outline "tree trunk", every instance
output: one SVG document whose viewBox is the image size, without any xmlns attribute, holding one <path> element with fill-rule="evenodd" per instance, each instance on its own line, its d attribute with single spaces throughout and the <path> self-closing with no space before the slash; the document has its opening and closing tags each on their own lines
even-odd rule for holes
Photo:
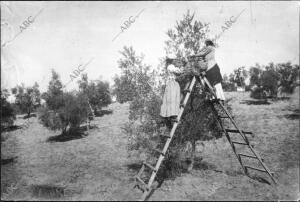
<svg viewBox="0 0 300 202">
<path fill-rule="evenodd" d="M 27 117 L 30 118 L 30 116 L 31 110 L 29 108 L 27 112 Z"/>
<path fill-rule="evenodd" d="M 89 133 L 89 117 L 87 115 L 87 122 L 86 120 L 87 124 L 86 122 L 87 128 L 87 133 Z"/>
<path fill-rule="evenodd" d="M 69 131 L 70 129 L 70 124 L 68 123 L 64 128 L 62 134 L 67 135 L 67 132 L 71 132 Z"/>
<path fill-rule="evenodd" d="M 189 173 L 193 168 L 194 164 L 196 155 L 196 142 L 194 138 L 191 143 L 192 143 L 192 151 L 190 160 L 187 170 Z"/>
<path fill-rule="evenodd" d="M 67 127 L 65 127 L 62 132 L 62 135 L 65 135 L 66 133 L 66 131 Z"/>
</svg>

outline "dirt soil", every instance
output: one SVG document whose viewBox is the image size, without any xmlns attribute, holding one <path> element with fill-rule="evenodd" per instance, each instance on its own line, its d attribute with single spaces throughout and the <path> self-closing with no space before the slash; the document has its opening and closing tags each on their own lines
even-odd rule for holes
<svg viewBox="0 0 300 202">
<path fill-rule="evenodd" d="M 26 119 L 18 118 L 15 125 L 24 126 L 2 134 L 1 153 L 1 199 L 13 200 L 138 200 L 142 193 L 132 189 L 134 184 L 132 178 L 137 172 L 131 165 L 138 160 L 128 157 L 126 149 L 127 139 L 121 128 L 128 119 L 128 113 L 129 105 L 114 103 L 107 108 L 114 112 L 97 118 L 92 121 L 89 134 L 79 139 L 61 142 L 48 142 L 48 138 L 60 134 L 48 130 L 39 124 L 36 117 L 31 117 L 28 127 L 24 127 Z M 245 176 L 225 137 L 197 145 L 197 155 L 203 159 L 198 162 L 192 172 L 183 174 L 174 180 L 166 180 L 161 187 L 154 192 L 149 200 L 292 200 L 299 200 L 299 116 L 294 116 L 295 112 L 299 114 L 298 95 L 294 95 L 290 100 L 275 101 L 269 100 L 269 105 L 254 105 L 242 104 L 244 100 L 251 100 L 247 92 L 235 92 L 226 94 L 226 98 L 234 98 L 229 102 L 232 106 L 233 113 L 238 124 L 244 131 L 252 131 L 255 135 L 251 140 L 255 150 L 264 158 L 266 164 L 275 174 L 278 185 L 263 183 L 271 180 L 265 175 L 261 175 L 265 180 L 255 180 Z"/>
</svg>

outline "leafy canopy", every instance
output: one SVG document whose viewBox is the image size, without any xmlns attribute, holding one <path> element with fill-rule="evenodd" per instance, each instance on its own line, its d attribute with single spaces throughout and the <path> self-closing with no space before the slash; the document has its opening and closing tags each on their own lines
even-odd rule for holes
<svg viewBox="0 0 300 202">
<path fill-rule="evenodd" d="M 15 102 L 19 109 L 20 109 L 21 113 L 27 113 L 27 116 L 29 116 L 31 112 L 37 109 L 37 108 L 40 104 L 40 99 L 41 97 L 39 89 L 39 85 L 35 82 L 35 84 L 31 87 L 25 87 L 25 85 L 24 84 L 16 86 L 15 88 L 12 88 L 12 92 L 15 96 Z"/>
</svg>

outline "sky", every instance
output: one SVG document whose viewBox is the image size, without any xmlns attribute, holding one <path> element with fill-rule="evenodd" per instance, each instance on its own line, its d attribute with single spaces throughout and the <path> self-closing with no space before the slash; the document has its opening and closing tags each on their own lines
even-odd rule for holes
<svg viewBox="0 0 300 202">
<path fill-rule="evenodd" d="M 41 91 L 45 91 L 50 81 L 52 68 L 59 73 L 63 84 L 68 83 L 66 89 L 71 90 L 78 87 L 77 81 L 79 77 L 70 83 L 70 77 L 79 65 L 87 64 L 82 72 L 87 73 L 89 80 L 101 79 L 107 81 L 112 85 L 114 75 L 120 73 L 117 62 L 121 56 L 119 52 L 126 46 L 132 46 L 138 54 L 144 53 L 145 58 L 144 62 L 155 68 L 159 65 L 159 58 L 165 57 L 164 43 L 167 39 L 166 31 L 174 27 L 176 21 L 181 19 L 188 9 L 194 13 L 197 20 L 210 23 L 210 38 L 222 32 L 222 27 L 228 19 L 242 13 L 231 27 L 224 32 L 218 40 L 219 46 L 216 50 L 216 59 L 221 69 L 222 74 L 229 74 L 236 68 L 240 66 L 250 67 L 257 63 L 266 65 L 270 62 L 276 63 L 289 61 L 295 64 L 299 64 L 299 11 L 300 3 L 296 1 L 277 2 L 239 1 L 212 1 L 208 2 L 200 1 L 172 1 L 162 2 L 158 1 L 136 2 L 89 2 L 85 1 L 77 2 L 5 2 L 1 1 L 1 88 L 11 88 L 18 84 L 33 85 L 36 81 L 40 86 Z M 121 26 L 128 20 L 139 14 L 134 22 L 114 40 L 115 36 L 121 32 Z M 30 21 L 27 26 L 22 23 L 25 21 Z"/>
</svg>

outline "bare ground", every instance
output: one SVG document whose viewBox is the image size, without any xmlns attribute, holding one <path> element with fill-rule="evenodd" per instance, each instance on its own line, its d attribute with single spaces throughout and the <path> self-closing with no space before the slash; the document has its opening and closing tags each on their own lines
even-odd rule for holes
<svg viewBox="0 0 300 202">
<path fill-rule="evenodd" d="M 128 167 L 137 160 L 129 158 L 126 151 L 126 136 L 122 132 L 121 127 L 128 119 L 128 104 L 123 105 L 115 103 L 108 108 L 113 110 L 112 114 L 97 117 L 92 123 L 93 127 L 88 135 L 81 138 L 63 142 L 48 142 L 48 138 L 59 134 L 59 132 L 51 132 L 40 125 L 35 117 L 30 118 L 29 128 L 24 127 L 3 134 L 4 140 L 1 144 L 1 198 L 13 200 L 137 200 L 142 193 L 132 190 L 133 182 L 132 178 L 137 171 Z M 298 100 L 299 94 L 294 96 L 292 100 L 272 101 L 270 105 L 254 105 L 240 104 L 241 101 L 250 99 L 248 93 L 227 93 L 228 98 L 233 98 L 230 102 L 233 108 L 233 113 L 239 126 L 244 130 L 254 132 L 255 137 L 250 139 L 254 145 L 254 149 L 261 154 L 269 168 L 274 171 L 279 185 L 270 185 L 244 176 L 242 170 L 227 141 L 224 137 L 217 140 L 206 142 L 204 146 L 198 145 L 198 155 L 203 157 L 202 161 L 198 162 L 191 173 L 185 173 L 173 180 L 166 180 L 160 188 L 154 192 L 149 200 L 284 200 L 295 200 L 299 198 L 299 119 L 289 116 L 299 109 Z M 21 126 L 26 120 L 18 119 L 15 124 Z M 265 180 L 270 181 L 268 177 L 264 175 Z"/>
</svg>

